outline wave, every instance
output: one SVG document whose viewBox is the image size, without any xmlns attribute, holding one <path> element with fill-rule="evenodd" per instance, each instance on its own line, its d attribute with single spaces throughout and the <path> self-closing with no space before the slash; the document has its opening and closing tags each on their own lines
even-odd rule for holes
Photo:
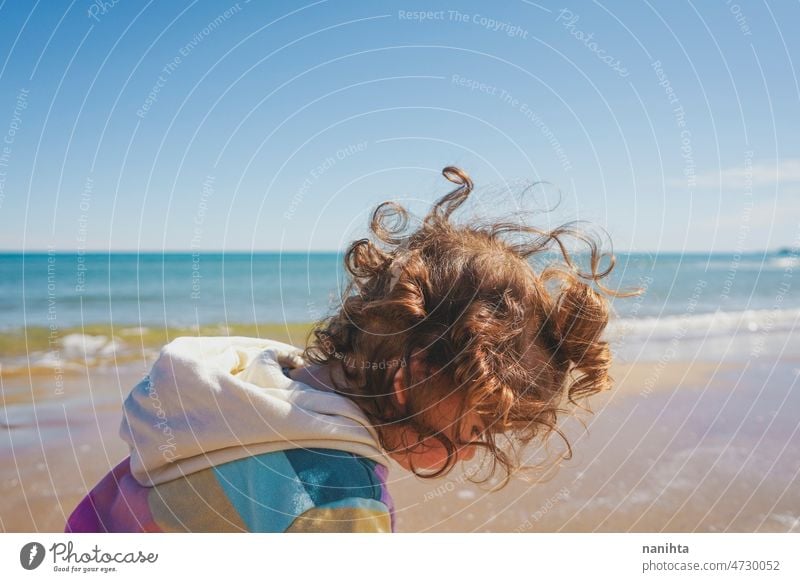
<svg viewBox="0 0 800 582">
<path fill-rule="evenodd" d="M 680 316 L 652 317 L 621 319 L 611 322 L 604 337 L 609 342 L 616 357 L 621 361 L 634 362 L 648 362 L 665 360 L 699 360 L 708 361 L 769 359 L 774 358 L 797 357 L 798 353 L 792 346 L 800 345 L 800 309 L 783 310 L 750 310 L 730 312 L 718 311 L 712 313 L 690 314 Z"/>
<path fill-rule="evenodd" d="M 683 338 L 700 338 L 714 336 L 736 334 L 756 334 L 791 331 L 800 331 L 800 309 L 772 310 L 717 311 L 706 313 L 696 313 L 658 317 L 622 318 L 609 322 L 607 334 L 608 341 L 618 340 L 622 337 L 635 337 L 641 339 L 671 339 L 677 336 Z"/>
<path fill-rule="evenodd" d="M 762 353 L 786 353 L 786 345 L 792 345 L 788 335 L 800 332 L 800 309 L 771 310 L 717 311 L 709 313 L 691 313 L 658 317 L 621 317 L 610 322 L 604 335 L 615 353 L 623 359 L 649 360 L 658 359 L 667 351 L 674 352 L 676 358 L 721 358 L 758 351 Z M 5 354 L 0 361 L 0 374 L 7 376 L 24 374 L 33 370 L 73 372 L 84 371 L 88 368 L 121 366 L 152 359 L 164 343 L 181 335 L 238 335 L 268 337 L 294 344 L 305 337 L 309 323 L 295 327 L 289 337 L 285 336 L 285 325 L 218 324 L 199 328 L 163 328 L 98 326 L 83 331 L 79 328 L 65 329 L 53 340 L 46 328 L 31 328 L 19 330 L 7 335 L 0 335 L 0 347 Z"/>
<path fill-rule="evenodd" d="M 179 326 L 166 327 L 116 326 L 109 324 L 95 324 L 82 327 L 63 328 L 31 327 L 0 332 L 0 376 L 24 375 L 28 373 L 52 371 L 68 373 L 84 371 L 88 368 L 124 367 L 130 364 L 152 361 L 164 344 L 179 336 L 236 336 L 265 337 L 288 343 L 298 343 L 310 332 L 311 324 L 234 324 L 230 323 L 183 327 Z"/>
</svg>

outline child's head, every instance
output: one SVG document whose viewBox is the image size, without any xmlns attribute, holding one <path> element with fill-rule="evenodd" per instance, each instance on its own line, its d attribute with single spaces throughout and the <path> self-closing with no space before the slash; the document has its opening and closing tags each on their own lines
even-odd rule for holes
<svg viewBox="0 0 800 582">
<path fill-rule="evenodd" d="M 316 326 L 306 350 L 307 361 L 341 366 L 348 384 L 336 388 L 356 402 L 375 425 L 385 450 L 403 465 L 421 476 L 437 476 L 449 471 L 459 459 L 468 459 L 478 449 L 488 451 L 494 464 L 513 472 L 521 463 L 501 442 L 513 444 L 514 448 L 557 431 L 556 422 L 565 400 L 570 403 L 610 387 L 610 346 L 599 338 L 608 321 L 608 301 L 585 281 L 593 282 L 605 293 L 617 295 L 597 283 L 613 269 L 613 255 L 605 271 L 598 270 L 601 257 L 596 242 L 565 226 L 548 232 L 509 221 L 462 225 L 451 222 L 451 214 L 468 198 L 473 184 L 464 171 L 450 166 L 442 171 L 446 178 L 460 186 L 439 200 L 415 231 L 408 232 L 408 212 L 396 203 L 385 202 L 374 211 L 370 228 L 376 240 L 362 239 L 351 243 L 344 261 L 350 278 L 340 310 Z M 564 235 L 572 235 L 588 244 L 591 272 L 578 272 L 564 244 Z M 536 273 L 527 259 L 555 247 L 561 256 Z"/>
</svg>

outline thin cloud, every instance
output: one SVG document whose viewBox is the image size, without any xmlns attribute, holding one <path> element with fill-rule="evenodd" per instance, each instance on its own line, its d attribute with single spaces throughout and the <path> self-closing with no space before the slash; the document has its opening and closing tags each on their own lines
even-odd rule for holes
<svg viewBox="0 0 800 582">
<path fill-rule="evenodd" d="M 697 188 L 717 188 L 743 190 L 747 188 L 754 188 L 787 184 L 800 182 L 800 159 L 795 158 L 776 161 L 766 161 L 754 162 L 748 167 L 744 165 L 698 174 L 695 182 Z M 686 179 L 671 181 L 674 186 L 686 185 Z"/>
</svg>

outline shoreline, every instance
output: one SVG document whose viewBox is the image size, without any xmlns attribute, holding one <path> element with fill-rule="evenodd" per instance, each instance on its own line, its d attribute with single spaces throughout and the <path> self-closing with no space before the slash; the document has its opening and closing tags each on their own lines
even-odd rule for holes
<svg viewBox="0 0 800 582">
<path fill-rule="evenodd" d="M 0 351 L 3 355 L 0 365 L 0 378 L 37 377 L 44 375 L 61 375 L 74 378 L 85 376 L 90 369 L 117 369 L 138 364 L 145 366 L 152 363 L 161 347 L 177 337 L 188 336 L 239 336 L 268 338 L 294 345 L 303 345 L 314 323 L 301 323 L 235 324 L 231 323 L 194 326 L 157 327 L 117 326 L 110 324 L 95 324 L 78 327 L 57 328 L 33 327 L 0 334 Z"/>
</svg>

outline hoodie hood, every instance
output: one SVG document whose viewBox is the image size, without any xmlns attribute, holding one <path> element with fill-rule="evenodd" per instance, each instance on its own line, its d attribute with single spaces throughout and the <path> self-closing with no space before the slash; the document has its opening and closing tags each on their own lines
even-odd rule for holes
<svg viewBox="0 0 800 582">
<path fill-rule="evenodd" d="M 238 337 L 183 337 L 175 340 L 163 348 L 151 371 L 131 392 L 124 403 L 120 436 L 129 444 L 131 473 L 141 485 L 153 486 L 227 462 L 263 453 L 296 448 L 329 448 L 355 453 L 388 466 L 389 461 L 379 444 L 378 435 L 362 411 L 354 402 L 336 393 L 319 390 L 286 377 L 281 368 L 305 365 L 299 348 L 273 340 Z"/>
</svg>

